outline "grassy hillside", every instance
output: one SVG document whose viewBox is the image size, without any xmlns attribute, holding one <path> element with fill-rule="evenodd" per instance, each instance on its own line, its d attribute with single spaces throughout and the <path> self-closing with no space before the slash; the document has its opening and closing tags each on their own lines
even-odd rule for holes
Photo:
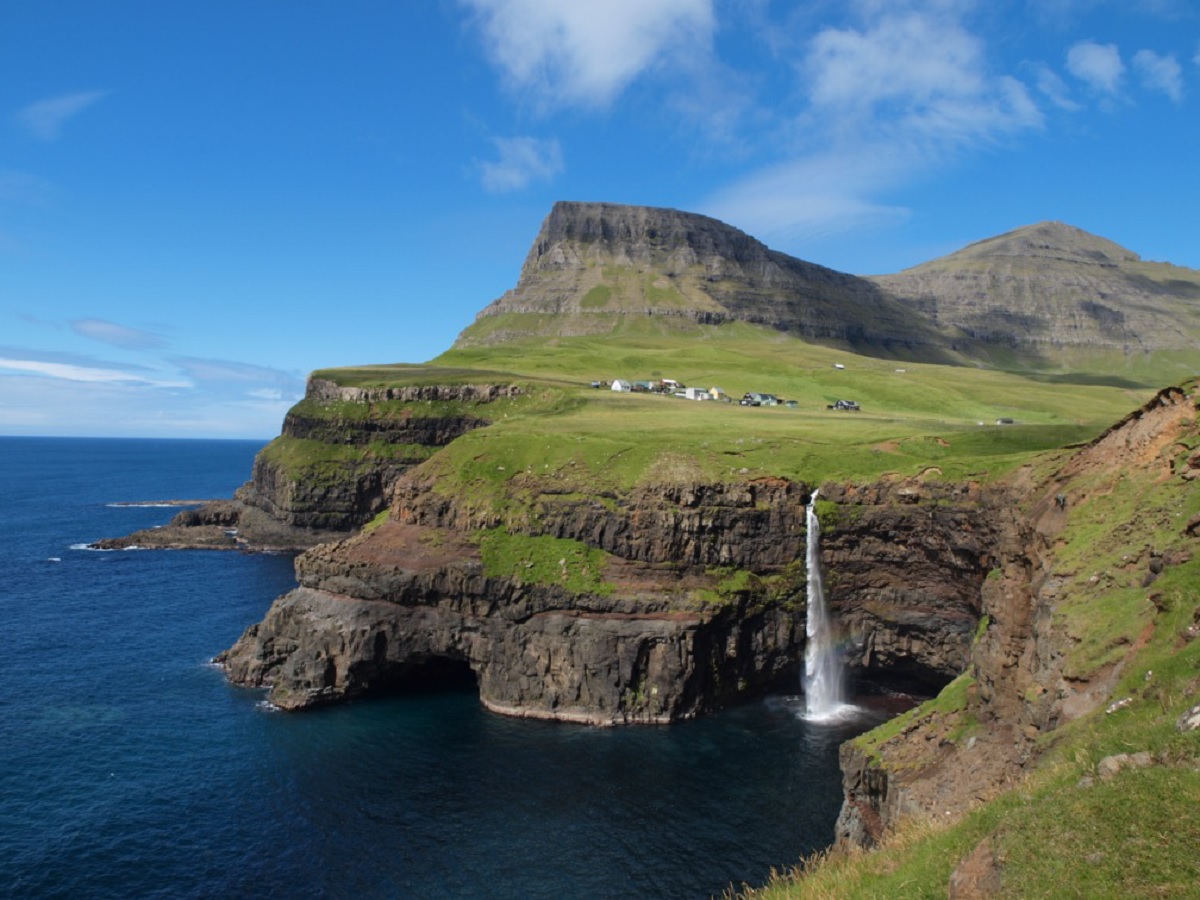
<svg viewBox="0 0 1200 900">
<path fill-rule="evenodd" d="M 1055 580 L 1051 630 L 1063 676 L 1074 689 L 1097 688 L 1106 699 L 1088 713 L 1038 735 L 1034 759 L 1020 783 L 956 817 L 933 811 L 911 818 L 875 852 L 826 852 L 748 896 L 763 898 L 945 896 L 951 872 L 986 839 L 1000 872 L 1001 897 L 1195 897 L 1200 880 L 1200 820 L 1194 801 L 1200 794 L 1200 732 L 1179 729 L 1180 716 L 1200 702 L 1200 564 L 1188 525 L 1200 516 L 1200 495 L 1188 474 L 1200 437 L 1194 425 L 1145 465 L 1102 467 L 1075 475 L 1067 486 L 1073 497 L 1066 526 L 1057 536 L 1050 563 Z M 969 717 L 952 718 L 966 706 L 969 673 L 923 706 L 857 739 L 866 748 L 878 746 L 886 736 L 911 727 L 910 743 L 925 744 L 920 722 L 934 710 L 950 728 L 948 739 L 963 749 L 973 732 Z M 1122 754 L 1146 754 L 1142 761 L 1114 771 L 1100 761 Z M 1053 699 L 1030 694 L 1025 701 L 1034 705 Z M 969 754 L 949 765 L 969 765 Z"/>
<path fill-rule="evenodd" d="M 812 483 L 928 473 L 943 480 L 999 478 L 1026 462 L 1044 468 L 1047 452 L 1088 440 L 1149 398 L 1153 391 L 1089 382 L 1107 379 L 1030 377 L 991 370 L 891 362 L 821 347 L 747 324 L 675 328 L 669 321 L 629 320 L 611 337 L 583 336 L 451 350 L 426 366 L 371 366 L 316 373 L 342 384 L 360 386 L 496 382 L 521 384 L 523 394 L 487 410 L 492 426 L 468 433 L 432 455 L 419 469 L 463 505 L 513 520 L 528 514 L 540 492 L 596 494 L 667 482 L 781 475 Z M 1053 614 L 1066 676 L 1083 682 L 1120 665 L 1111 695 L 1132 699 L 1117 715 L 1099 710 L 1039 737 L 1040 760 L 1021 785 L 955 819 L 912 818 L 875 853 L 824 854 L 808 862 L 806 873 L 782 875 L 754 897 L 845 897 L 944 896 L 951 871 L 986 837 L 1003 863 L 1005 896 L 1060 896 L 1066 884 L 1076 897 L 1191 896 L 1200 880 L 1200 823 L 1193 806 L 1200 789 L 1198 737 L 1174 729 L 1181 712 L 1200 699 L 1200 642 L 1183 637 L 1200 615 L 1200 560 L 1193 560 L 1182 525 L 1200 512 L 1200 495 L 1188 483 L 1147 470 L 1080 476 L 1077 487 L 1088 499 L 1073 507 L 1055 550 L 1063 592 Z M 593 389 L 592 380 L 664 378 L 704 387 L 720 386 L 732 397 L 758 390 L 798 401 L 798 408 L 756 408 Z M 1099 781 L 1096 764 L 1106 755 L 1144 750 L 1154 755 L 1155 764 Z M 1143 561 L 1146 547 L 1171 556 L 1172 564 L 1147 592 L 1129 556 Z M 958 680 L 929 707 L 949 716 L 961 709 L 969 682 Z M 858 401 L 861 413 L 835 412 L 825 407 L 840 397 Z M 966 740 L 971 724 L 964 721 L 949 739 Z M 1194 439 L 1170 452 L 1186 456 L 1200 444 Z M 503 568 L 502 544 L 490 565 Z"/>
<path fill-rule="evenodd" d="M 637 319 L 615 336 L 585 336 L 451 350 L 425 366 L 372 366 L 320 371 L 315 376 L 358 387 L 492 382 L 521 384 L 523 395 L 473 410 L 494 424 L 465 435 L 432 455 L 421 470 L 436 478 L 436 486 L 478 508 L 516 512 L 524 499 L 542 492 L 626 490 L 640 484 L 688 480 L 743 480 L 772 474 L 817 484 L 829 480 L 872 479 L 883 473 L 928 474 L 944 479 L 995 478 L 1038 451 L 1086 440 L 1147 398 L 1150 392 L 1100 385 L 1051 383 L 993 371 L 879 360 L 811 344 L 766 328 L 732 323 L 681 332 L 654 320 Z M 734 403 L 698 402 L 657 395 L 622 394 L 589 386 L 596 380 L 665 378 L 704 388 L 719 386 L 735 399 L 747 392 L 766 392 L 797 402 L 797 407 L 747 408 Z M 837 412 L 826 407 L 841 398 L 858 401 L 861 412 Z M 398 415 L 392 404 L 378 403 L 366 412 L 372 416 Z M 320 414 L 318 405 L 306 404 L 306 415 Z M 344 416 L 335 404 L 328 414 Z"/>
</svg>

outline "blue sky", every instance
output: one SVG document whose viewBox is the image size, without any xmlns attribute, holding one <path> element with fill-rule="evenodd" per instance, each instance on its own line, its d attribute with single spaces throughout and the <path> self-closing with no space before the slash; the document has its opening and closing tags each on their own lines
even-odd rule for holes
<svg viewBox="0 0 1200 900">
<path fill-rule="evenodd" d="M 512 286 L 543 217 L 558 198 L 664 206 L 711 214 L 786 252 L 859 275 L 896 271 L 1018 226 L 1055 218 L 1092 231 L 1151 258 L 1200 269 L 1200 4 L 1190 0 L 846 0 L 788 3 L 765 0 L 341 0 L 209 0 L 188 4 L 140 0 L 5 0 L 0 6 L 0 434 L 270 438 L 313 368 L 366 363 L 425 361 L 443 351 L 483 306 Z"/>
</svg>

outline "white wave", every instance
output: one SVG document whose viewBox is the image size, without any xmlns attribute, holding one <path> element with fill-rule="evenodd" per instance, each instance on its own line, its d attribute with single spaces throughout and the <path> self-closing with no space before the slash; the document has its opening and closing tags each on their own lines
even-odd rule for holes
<svg viewBox="0 0 1200 900">
<path fill-rule="evenodd" d="M 162 500 L 158 501 L 118 501 L 105 504 L 108 508 L 179 508 L 200 506 L 213 501 L 199 500 Z"/>
<path fill-rule="evenodd" d="M 272 713 L 282 712 L 282 709 L 268 700 L 264 699 L 259 701 L 255 704 L 257 708 L 265 712 Z"/>
<path fill-rule="evenodd" d="M 57 563 L 62 561 L 61 557 L 50 557 L 45 561 L 50 562 Z"/>
<path fill-rule="evenodd" d="M 101 548 L 89 543 L 78 543 L 68 546 L 71 550 L 95 552 L 98 553 L 104 553 L 126 551 L 134 551 L 148 549 L 138 545 L 132 545 L 121 548 Z"/>
</svg>

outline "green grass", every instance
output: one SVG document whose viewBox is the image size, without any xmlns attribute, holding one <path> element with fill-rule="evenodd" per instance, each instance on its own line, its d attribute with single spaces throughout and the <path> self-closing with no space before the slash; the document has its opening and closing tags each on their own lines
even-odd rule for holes
<svg viewBox="0 0 1200 900">
<path fill-rule="evenodd" d="M 742 323 L 702 327 L 674 317 L 622 317 L 615 336 L 582 336 L 453 349 L 426 366 L 366 366 L 315 373 L 342 384 L 364 387 L 483 382 L 520 385 L 522 396 L 489 404 L 317 404 L 305 400 L 298 411 L 339 419 L 471 415 L 489 419 L 493 426 L 467 434 L 433 456 L 425 466 L 440 492 L 454 495 L 461 504 L 514 522 L 528 517 L 538 496 L 547 492 L 625 492 L 640 485 L 692 481 L 734 481 L 777 475 L 816 485 L 831 480 L 872 480 L 885 473 L 932 476 L 940 480 L 995 479 L 1040 451 L 1088 439 L 1149 395 L 1105 386 L 1048 384 L 994 371 L 893 362 L 857 356 Z M 797 401 L 800 408 L 750 408 L 590 389 L 591 381 L 671 377 L 694 386 L 720 386 L 732 397 L 757 390 Z M 858 400 L 862 413 L 830 411 L 827 405 L 841 398 Z M 993 424 L 1002 417 L 1017 420 L 1011 427 Z"/>
<path fill-rule="evenodd" d="M 603 571 L 608 558 L 607 554 L 578 541 L 544 536 L 534 537 L 510 533 L 498 528 L 481 531 L 477 536 L 485 573 L 490 577 L 512 578 L 524 583 L 558 586 L 575 593 L 606 596 L 612 594 L 613 586 L 603 580 Z"/>
<path fill-rule="evenodd" d="M 583 309 L 598 309 L 608 306 L 612 295 L 612 289 L 607 285 L 597 285 L 586 292 L 579 302 Z"/>
<path fill-rule="evenodd" d="M 853 739 L 853 743 L 869 758 L 878 759 L 881 747 L 899 735 L 914 723 L 931 714 L 945 716 L 966 711 L 969 691 L 975 680 L 970 674 L 964 672 L 944 687 L 937 696 L 891 719 L 872 730 Z"/>
<path fill-rule="evenodd" d="M 715 567 L 708 570 L 706 574 L 715 580 L 713 586 L 696 592 L 696 599 L 704 606 L 716 607 L 727 606 L 745 602 L 748 608 L 753 607 L 779 606 L 799 612 L 806 602 L 806 573 L 802 560 L 797 560 L 777 572 L 764 574 L 734 567 Z"/>
</svg>

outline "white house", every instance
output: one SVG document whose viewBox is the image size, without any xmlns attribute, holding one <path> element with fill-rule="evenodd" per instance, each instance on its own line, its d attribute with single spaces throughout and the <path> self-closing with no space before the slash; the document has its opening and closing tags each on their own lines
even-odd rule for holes
<svg viewBox="0 0 1200 900">
<path fill-rule="evenodd" d="M 628 381 L 621 379 L 614 379 L 611 384 L 611 390 L 619 392 L 632 392 L 632 384 Z"/>
<path fill-rule="evenodd" d="M 684 391 L 685 398 L 691 400 L 710 400 L 709 392 L 701 388 L 691 387 L 687 387 Z"/>
</svg>

